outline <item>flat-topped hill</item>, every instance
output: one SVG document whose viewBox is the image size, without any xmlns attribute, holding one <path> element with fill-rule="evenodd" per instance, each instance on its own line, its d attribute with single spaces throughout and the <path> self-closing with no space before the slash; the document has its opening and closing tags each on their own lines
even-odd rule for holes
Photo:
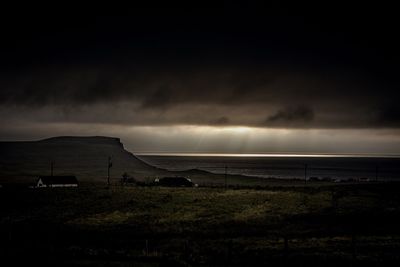
<svg viewBox="0 0 400 267">
<path fill-rule="evenodd" d="M 54 175 L 76 175 L 80 181 L 99 181 L 107 179 L 108 156 L 111 156 L 113 165 L 111 169 L 111 177 L 115 179 L 120 178 L 122 173 L 126 172 L 136 178 L 143 179 L 147 176 L 155 175 L 164 172 L 152 166 L 151 166 L 139 159 L 131 153 L 124 149 L 123 145 L 118 138 L 100 136 L 88 137 L 82 137 L 62 136 L 36 141 L 8 142 L 0 142 L 0 181 L 23 180 L 41 175 L 49 175 L 51 170 L 50 166 L 52 161 L 54 162 Z"/>
</svg>

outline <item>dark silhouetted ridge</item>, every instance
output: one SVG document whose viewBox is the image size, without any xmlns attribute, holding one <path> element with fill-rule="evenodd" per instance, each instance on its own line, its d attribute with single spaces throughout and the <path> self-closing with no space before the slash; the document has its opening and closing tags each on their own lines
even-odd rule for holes
<svg viewBox="0 0 400 267">
<path fill-rule="evenodd" d="M 33 178 L 43 175 L 50 175 L 50 165 L 53 160 L 54 164 L 54 175 L 74 175 L 81 181 L 104 181 L 107 176 L 108 157 L 111 156 L 113 165 L 111 169 L 111 176 L 113 180 L 119 179 L 124 172 L 126 172 L 139 179 L 143 179 L 148 176 L 154 176 L 162 171 L 144 162 L 125 149 L 119 138 L 112 137 L 98 136 L 85 137 L 79 136 L 61 136 L 35 141 L 11 142 L 0 142 L 0 181 L 15 179 Z"/>
</svg>

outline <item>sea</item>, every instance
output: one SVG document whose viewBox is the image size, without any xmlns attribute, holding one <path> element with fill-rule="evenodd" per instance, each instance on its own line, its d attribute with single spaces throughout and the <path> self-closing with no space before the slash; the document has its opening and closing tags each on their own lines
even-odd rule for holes
<svg viewBox="0 0 400 267">
<path fill-rule="evenodd" d="M 137 155 L 140 159 L 154 166 L 174 171 L 180 171 L 193 169 L 197 169 L 220 174 L 224 173 L 267 178 L 290 179 L 307 179 L 334 180 L 338 181 L 345 180 L 383 181 L 400 180 L 400 157 L 396 156 L 343 155 L 311 154 L 217 154 L 190 154 L 186 153 L 164 154 L 154 154 L 149 153 Z"/>
</svg>

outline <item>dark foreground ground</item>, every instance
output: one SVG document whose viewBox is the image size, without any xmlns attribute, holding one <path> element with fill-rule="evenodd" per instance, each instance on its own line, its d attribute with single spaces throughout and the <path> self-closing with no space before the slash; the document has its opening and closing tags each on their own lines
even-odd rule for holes
<svg viewBox="0 0 400 267">
<path fill-rule="evenodd" d="M 391 183 L 379 184 L 318 185 L 303 187 L 282 187 L 250 189 L 193 188 L 123 187 L 108 187 L 85 184 L 78 189 L 0 189 L 1 266 L 38 263 L 62 266 L 284 266 L 400 266 L 400 185 Z"/>
</svg>

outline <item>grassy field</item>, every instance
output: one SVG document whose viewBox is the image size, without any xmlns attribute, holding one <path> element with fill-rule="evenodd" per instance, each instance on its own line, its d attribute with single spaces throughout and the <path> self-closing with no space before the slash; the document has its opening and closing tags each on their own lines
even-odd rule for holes
<svg viewBox="0 0 400 267">
<path fill-rule="evenodd" d="M 132 187 L 107 187 L 84 183 L 79 189 L 38 189 L 0 190 L 2 255 L 12 260 L 25 259 L 52 262 L 67 266 L 160 266 L 164 265 L 181 266 L 283 265 L 311 266 L 330 265 L 397 265 L 400 255 L 400 205 L 399 184 L 371 184 L 294 187 L 279 187 L 256 189 L 188 188 Z"/>
</svg>

